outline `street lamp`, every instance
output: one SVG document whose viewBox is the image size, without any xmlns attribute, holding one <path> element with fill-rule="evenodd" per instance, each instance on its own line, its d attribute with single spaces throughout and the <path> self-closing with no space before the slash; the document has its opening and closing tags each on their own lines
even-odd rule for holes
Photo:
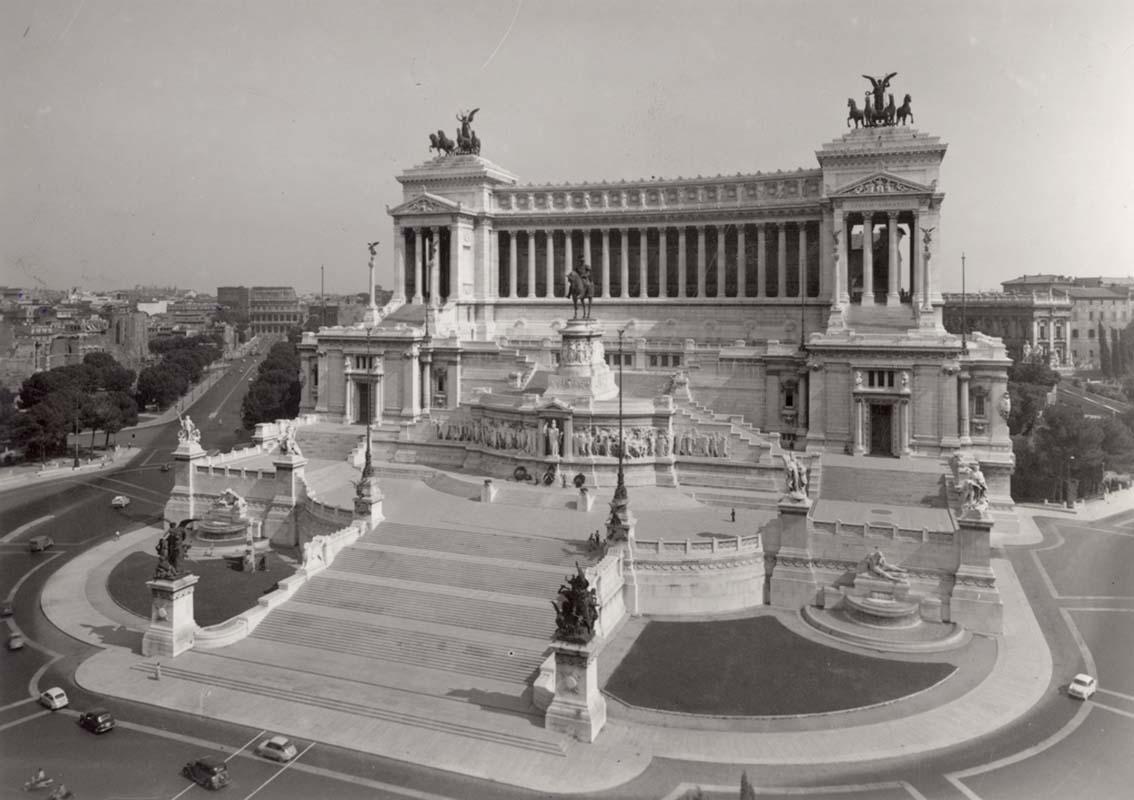
<svg viewBox="0 0 1134 800">
<path fill-rule="evenodd" d="M 623 467 L 624 451 L 623 418 L 623 371 L 624 353 L 623 346 L 625 329 L 618 330 L 619 343 L 618 384 L 619 388 L 618 401 L 618 415 L 619 439 L 617 483 L 615 497 L 626 496 Z"/>
<path fill-rule="evenodd" d="M 74 452 L 73 469 L 78 469 L 80 465 L 79 452 L 78 408 L 76 407 L 74 414 L 73 422 L 75 442 Z"/>
<path fill-rule="evenodd" d="M 362 470 L 360 487 L 365 485 L 367 494 L 369 493 L 369 481 L 373 475 L 371 444 L 371 416 L 374 399 L 371 395 L 373 385 L 371 381 L 371 337 L 373 328 L 369 326 L 366 330 L 366 370 L 367 402 L 364 416 L 366 428 L 366 445 L 364 466 Z"/>
</svg>

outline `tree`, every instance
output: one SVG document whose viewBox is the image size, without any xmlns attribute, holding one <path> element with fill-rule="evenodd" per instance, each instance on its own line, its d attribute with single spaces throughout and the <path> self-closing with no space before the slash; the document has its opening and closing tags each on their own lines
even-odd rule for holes
<svg viewBox="0 0 1134 800">
<path fill-rule="evenodd" d="M 756 793 L 754 788 L 749 780 L 745 770 L 742 775 L 739 792 L 739 800 L 756 800 Z"/>
<path fill-rule="evenodd" d="M 1104 377 L 1111 377 L 1111 368 L 1110 349 L 1108 345 L 1106 331 L 1101 321 L 1097 324 L 1097 332 L 1099 348 L 1099 360 L 1101 372 Z"/>
<path fill-rule="evenodd" d="M 137 396 L 139 405 L 144 406 L 153 404 L 161 408 L 167 407 L 181 396 L 188 388 L 188 380 L 184 373 L 176 367 L 163 363 L 143 369 L 138 378 L 137 385 Z"/>
<path fill-rule="evenodd" d="M 70 422 L 64 405 L 53 398 L 36 404 L 33 408 L 19 415 L 13 428 L 13 442 L 27 453 L 34 453 L 38 451 L 41 461 L 45 461 L 47 454 L 57 452 L 65 448 L 67 434 L 70 429 Z"/>
<path fill-rule="evenodd" d="M 291 419 L 298 415 L 300 395 L 299 372 L 300 364 L 295 344 L 285 341 L 275 343 L 259 366 L 257 376 L 250 386 L 242 404 L 241 415 L 242 423 L 246 429 L 252 429 L 257 423 L 286 418 Z"/>
<path fill-rule="evenodd" d="M 1036 430 L 1034 444 L 1035 451 L 1045 456 L 1044 473 L 1053 492 L 1058 496 L 1060 483 L 1067 478 L 1079 481 L 1085 493 L 1100 483 L 1105 453 L 1101 446 L 1105 433 L 1098 420 L 1086 418 L 1081 408 L 1064 403 L 1057 403 L 1044 410 L 1041 424 Z"/>
<path fill-rule="evenodd" d="M 1047 397 L 1051 390 L 1059 381 L 1061 376 L 1051 368 L 1041 354 L 1024 361 L 1015 363 L 1008 371 L 1008 388 L 1012 403 L 1012 407 L 1008 422 L 1010 435 L 1030 434 L 1034 425 L 1047 403 Z"/>
<path fill-rule="evenodd" d="M 1111 369 L 1110 373 L 1113 378 L 1117 379 L 1122 377 L 1125 371 L 1123 363 L 1123 355 L 1120 340 L 1120 333 L 1118 328 L 1113 328 L 1109 331 L 1111 336 L 1110 349 Z"/>
</svg>

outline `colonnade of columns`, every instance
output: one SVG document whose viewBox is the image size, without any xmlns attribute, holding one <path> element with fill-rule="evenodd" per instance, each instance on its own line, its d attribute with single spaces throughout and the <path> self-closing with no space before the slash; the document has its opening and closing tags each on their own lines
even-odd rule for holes
<svg viewBox="0 0 1134 800">
<path fill-rule="evenodd" d="M 427 301 L 431 307 L 438 307 L 450 289 L 447 285 L 456 271 L 457 248 L 450 245 L 456 240 L 455 224 L 450 226 L 395 227 L 395 297 L 419 304 Z M 412 237 L 412 247 L 407 248 L 407 241 Z"/>
<path fill-rule="evenodd" d="M 886 305 L 895 305 L 902 301 L 902 287 L 899 242 L 902 235 L 908 233 L 910 261 L 909 267 L 909 300 L 929 308 L 932 285 L 929 261 L 924 252 L 922 232 L 923 214 L 918 211 L 852 211 L 836 208 L 834 214 L 834 229 L 842 233 L 836 240 L 837 245 L 836 292 L 840 303 L 846 304 L 860 288 L 864 304 L 876 303 L 880 294 Z M 861 268 L 861 285 L 853 284 L 848 275 L 851 234 L 852 228 L 861 224 L 862 257 Z M 874 235 L 879 227 L 884 227 L 887 244 L 884 264 L 876 264 L 874 256 Z M 885 286 L 878 286 L 878 274 L 883 268 L 886 276 Z"/>
<path fill-rule="evenodd" d="M 788 222 L 660 227 L 634 226 L 573 229 L 522 229 L 498 231 L 498 296 L 502 298 L 552 298 L 566 295 L 566 275 L 579 259 L 591 266 L 596 298 L 738 298 L 819 296 L 818 222 L 811 221 Z M 789 248 L 789 231 L 797 238 L 794 246 Z"/>
</svg>

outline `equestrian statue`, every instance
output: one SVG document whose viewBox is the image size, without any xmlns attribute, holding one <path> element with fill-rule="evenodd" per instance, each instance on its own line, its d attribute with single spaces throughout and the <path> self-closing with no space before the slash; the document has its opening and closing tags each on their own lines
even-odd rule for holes
<svg viewBox="0 0 1134 800">
<path fill-rule="evenodd" d="M 567 277 L 568 283 L 568 296 L 572 301 L 575 320 L 579 318 L 579 306 L 582 305 L 583 319 L 590 319 L 594 285 L 591 276 L 591 269 L 580 256 L 577 263 Z"/>
<path fill-rule="evenodd" d="M 894 72 L 879 78 L 863 75 L 872 85 L 872 90 L 865 92 L 864 107 L 861 111 L 852 97 L 847 99 L 848 112 L 847 123 L 848 128 L 853 122 L 855 127 L 889 127 L 900 123 L 904 125 L 907 117 L 913 123 L 913 115 L 910 106 L 911 96 L 906 94 L 902 107 L 896 107 L 893 94 L 887 94 L 891 79 L 898 74 Z"/>
</svg>

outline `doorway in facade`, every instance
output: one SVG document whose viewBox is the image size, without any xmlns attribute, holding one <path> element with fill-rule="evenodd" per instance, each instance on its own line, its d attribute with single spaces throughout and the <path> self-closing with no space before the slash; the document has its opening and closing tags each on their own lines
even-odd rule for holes
<svg viewBox="0 0 1134 800">
<path fill-rule="evenodd" d="M 882 403 L 870 403 L 870 455 L 893 456 L 893 405 Z"/>
<path fill-rule="evenodd" d="M 371 397 L 371 384 L 360 381 L 357 385 L 357 398 L 358 402 L 355 422 L 365 424 L 372 421 L 370 418 L 372 406 Z"/>
</svg>

